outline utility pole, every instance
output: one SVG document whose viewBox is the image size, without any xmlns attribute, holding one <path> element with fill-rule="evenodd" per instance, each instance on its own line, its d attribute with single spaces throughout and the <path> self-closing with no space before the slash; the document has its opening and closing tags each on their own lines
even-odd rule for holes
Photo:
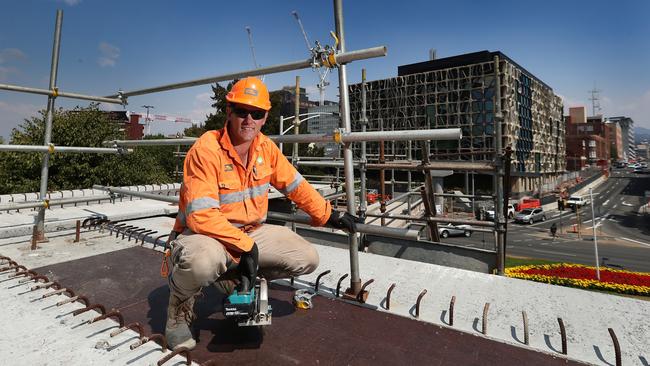
<svg viewBox="0 0 650 366">
<path fill-rule="evenodd" d="M 587 92 L 591 93 L 591 98 L 588 99 L 592 101 L 592 116 L 596 116 L 596 111 L 600 111 L 601 109 L 599 101 L 599 94 L 602 90 L 597 89 L 594 83 L 594 88 Z"/>
<path fill-rule="evenodd" d="M 594 211 L 593 196 L 593 192 L 592 188 L 589 188 L 590 200 L 592 212 L 592 223 L 594 246 L 595 252 L 596 272 L 598 281 L 600 281 L 599 260 L 596 229 L 596 223 Z"/>
<path fill-rule="evenodd" d="M 150 124 L 149 113 L 150 109 L 154 109 L 154 106 L 150 105 L 144 105 L 140 107 L 147 109 L 146 110 L 146 115 L 145 119 L 146 127 L 146 135 L 149 135 L 150 133 Z"/>
</svg>

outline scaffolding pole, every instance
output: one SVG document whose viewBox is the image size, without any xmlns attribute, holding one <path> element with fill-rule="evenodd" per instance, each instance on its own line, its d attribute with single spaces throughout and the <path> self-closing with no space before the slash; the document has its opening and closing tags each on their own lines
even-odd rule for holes
<svg viewBox="0 0 650 366">
<path fill-rule="evenodd" d="M 378 163 L 371 163 L 365 164 L 366 169 L 371 170 L 388 170 L 390 169 L 412 171 L 433 170 L 466 170 L 489 171 L 493 171 L 495 166 L 491 163 L 454 161 L 431 161 L 427 164 L 415 162 L 410 164 L 398 163 L 386 163 L 382 164 Z M 298 161 L 297 165 L 302 166 L 325 167 L 343 167 L 343 163 L 339 161 L 332 162 L 320 161 Z M 361 164 L 359 163 L 354 163 L 354 168 L 359 168 Z"/>
<path fill-rule="evenodd" d="M 267 136 L 276 143 L 306 143 L 333 142 L 347 144 L 352 142 L 375 141 L 408 141 L 431 140 L 460 140 L 462 133 L 460 128 L 445 128 L 443 129 L 434 129 L 410 131 L 409 130 L 393 131 L 351 132 L 338 130 L 333 133 L 323 134 L 275 135 Z M 168 145 L 192 145 L 198 138 L 182 138 L 180 139 L 161 139 L 139 140 L 118 140 L 106 141 L 102 144 L 106 146 L 135 146 Z"/>
<path fill-rule="evenodd" d="M 93 101 L 116 104 L 124 104 L 124 100 L 119 98 L 111 98 L 66 92 L 61 91 L 57 88 L 51 89 L 43 89 L 28 87 L 19 86 L 7 84 L 0 84 L 0 90 L 4 90 L 42 95 L 46 95 L 50 97 L 62 97 L 74 99 L 86 100 Z"/>
<path fill-rule="evenodd" d="M 299 135 L 300 118 L 300 76 L 297 75 L 295 81 L 294 110 L 294 119 L 293 123 L 294 135 L 297 136 Z M 296 169 L 297 167 L 298 158 L 299 152 L 299 146 L 297 142 L 293 143 L 292 156 L 292 163 Z M 295 202 L 291 199 L 291 211 L 294 215 L 297 211 L 297 206 Z M 291 222 L 291 227 L 293 232 L 296 232 L 296 226 L 295 222 Z M 279 130 L 280 134 L 282 134 L 283 130 Z"/>
<path fill-rule="evenodd" d="M 52 52 L 49 86 L 49 90 L 55 90 L 56 86 L 59 57 L 60 43 L 63 13 L 62 10 L 57 10 L 56 15 L 55 28 Z M 46 121 L 44 135 L 44 147 L 49 147 L 51 141 L 54 107 L 56 96 L 51 94 L 48 98 L 46 113 Z M 42 207 L 38 213 L 32 239 L 32 250 L 36 249 L 35 242 L 42 242 L 47 240 L 45 236 L 44 226 L 45 216 L 45 207 Z M 46 199 L 48 181 L 49 163 L 50 153 L 48 149 L 43 155 L 41 172 L 40 189 L 39 196 L 42 201 Z"/>
<path fill-rule="evenodd" d="M 364 224 L 357 224 L 357 231 L 360 233 L 383 236 L 400 239 L 404 239 L 419 240 L 419 231 L 412 229 L 395 228 Z M 300 214 L 293 215 L 289 214 L 269 211 L 267 217 L 268 219 L 305 224 L 311 226 L 311 218 L 308 216 Z"/>
<path fill-rule="evenodd" d="M 291 142 L 306 143 L 317 142 L 334 142 L 346 144 L 354 142 L 373 141 L 406 141 L 429 140 L 460 140 L 462 136 L 461 128 L 447 128 L 439 129 L 417 130 L 384 131 L 352 132 L 345 128 L 344 131 L 338 130 L 333 133 L 323 134 L 305 134 L 298 136 L 286 135 L 278 136 L 279 135 L 269 136 L 275 143 L 284 142 L 284 143 Z"/>
<path fill-rule="evenodd" d="M 107 192 L 143 198 L 155 200 L 162 201 L 174 204 L 178 204 L 180 198 L 176 196 L 165 196 L 152 193 L 134 191 L 126 189 L 107 186 L 97 185 L 93 185 L 93 189 L 101 190 Z"/>
<path fill-rule="evenodd" d="M 495 118 L 495 147 L 494 160 L 496 164 L 495 185 L 495 218 L 496 228 L 495 235 L 497 250 L 497 274 L 504 275 L 505 271 L 505 222 L 503 197 L 504 191 L 503 183 L 504 175 L 502 151 L 502 142 L 503 116 L 501 108 L 501 96 L 499 72 L 499 57 L 494 55 L 495 78 L 496 82 L 495 93 Z"/>
<path fill-rule="evenodd" d="M 346 201 L 347 210 L 349 214 L 354 215 L 356 210 L 356 202 L 354 192 L 354 186 L 353 153 L 350 144 L 343 144 L 344 161 L 345 189 L 347 194 Z M 341 64 L 338 69 L 341 125 L 346 133 L 350 133 L 351 131 L 349 96 L 346 64 Z M 361 281 L 359 271 L 358 252 L 359 248 L 358 243 L 358 237 L 356 233 L 350 233 L 349 238 L 350 272 L 350 288 L 345 292 L 351 295 L 355 296 L 361 291 Z M 335 30 L 338 41 L 338 52 L 342 53 L 346 53 L 346 41 L 344 31 L 344 26 L 343 7 L 342 0 L 333 0 L 334 8 Z"/>
<path fill-rule="evenodd" d="M 317 59 L 315 65 L 313 57 L 309 59 L 271 66 L 209 77 L 148 88 L 130 91 L 123 91 L 116 94 L 107 96 L 107 98 L 126 98 L 133 96 L 148 94 L 214 83 L 239 79 L 250 76 L 266 75 L 301 69 L 324 66 Z M 387 54 L 387 50 L 385 46 L 376 47 L 347 52 L 343 51 L 333 56 L 336 63 L 340 64 L 339 68 L 350 62 L 360 60 L 377 57 L 382 57 Z"/>
<path fill-rule="evenodd" d="M 85 197 L 74 197 L 59 199 L 47 199 L 43 201 L 20 202 L 3 205 L 0 205 L 0 211 L 8 211 L 24 209 L 35 208 L 49 208 L 56 206 L 68 204 L 85 203 L 97 201 L 98 202 L 111 199 L 116 198 L 109 195 L 101 195 L 103 196 Z"/>
<path fill-rule="evenodd" d="M 0 145 L 0 151 L 15 152 L 39 152 L 52 154 L 53 153 L 86 153 L 109 154 L 125 154 L 133 151 L 131 150 L 120 147 L 116 148 L 105 148 L 83 147 L 58 146 L 51 144 L 45 146 L 39 145 Z"/>
<path fill-rule="evenodd" d="M 362 220 L 365 219 L 367 208 L 367 197 L 366 174 L 366 141 L 361 141 L 361 159 L 359 163 L 360 173 L 360 188 L 361 192 L 360 197 L 359 216 Z M 361 117 L 360 121 L 362 130 L 365 134 L 367 126 L 366 105 L 366 69 L 362 68 L 361 105 Z"/>
</svg>

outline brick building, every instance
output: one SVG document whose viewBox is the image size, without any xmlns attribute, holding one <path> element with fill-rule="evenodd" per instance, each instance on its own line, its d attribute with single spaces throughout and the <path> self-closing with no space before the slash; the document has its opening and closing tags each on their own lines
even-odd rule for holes
<svg viewBox="0 0 650 366">
<path fill-rule="evenodd" d="M 601 166 L 605 168 L 609 166 L 610 154 L 611 149 L 610 140 L 610 129 L 601 116 L 586 117 L 585 107 L 572 107 L 569 111 L 569 116 L 565 116 L 566 130 L 566 148 L 567 170 L 581 170 L 588 167 Z"/>
</svg>

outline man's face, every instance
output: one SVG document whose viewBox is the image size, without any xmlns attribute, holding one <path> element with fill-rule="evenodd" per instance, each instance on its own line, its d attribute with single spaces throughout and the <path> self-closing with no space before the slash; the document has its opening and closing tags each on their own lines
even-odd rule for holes
<svg viewBox="0 0 650 366">
<path fill-rule="evenodd" d="M 227 106 L 228 131 L 233 144 L 236 145 L 243 143 L 252 141 L 259 133 L 262 127 L 265 123 L 268 115 L 267 111 L 250 106 L 237 104 L 231 104 Z"/>
</svg>

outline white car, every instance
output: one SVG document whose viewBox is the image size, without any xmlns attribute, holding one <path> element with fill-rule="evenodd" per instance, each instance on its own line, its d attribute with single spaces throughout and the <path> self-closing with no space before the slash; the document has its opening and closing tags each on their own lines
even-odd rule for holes
<svg viewBox="0 0 650 366">
<path fill-rule="evenodd" d="M 513 204 L 508 204 L 507 214 L 507 218 L 510 219 L 514 218 L 514 217 L 516 213 Z M 493 207 L 486 211 L 487 216 L 486 219 L 492 221 L 495 219 L 495 210 Z"/>
<path fill-rule="evenodd" d="M 586 205 L 589 204 L 589 200 L 585 197 L 579 196 L 570 196 L 570 197 L 567 201 L 567 206 L 570 207 L 581 207 Z"/>
</svg>

